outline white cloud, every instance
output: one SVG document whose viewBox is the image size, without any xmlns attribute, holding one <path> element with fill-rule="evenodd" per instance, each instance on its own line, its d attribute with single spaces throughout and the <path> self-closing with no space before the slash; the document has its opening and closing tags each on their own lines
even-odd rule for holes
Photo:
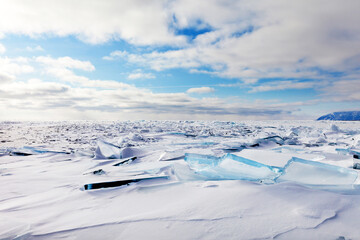
<svg viewBox="0 0 360 240">
<path fill-rule="evenodd" d="M 88 61 L 83 61 L 75 59 L 72 58 L 67 56 L 67 57 L 54 58 L 47 56 L 40 56 L 36 58 L 36 61 L 45 65 L 57 68 L 64 68 L 77 69 L 87 71 L 94 71 L 95 67 Z"/>
<path fill-rule="evenodd" d="M 311 81 L 312 82 L 307 82 L 289 81 L 276 81 L 261 85 L 254 87 L 253 86 L 249 92 L 250 93 L 262 92 L 279 90 L 298 89 L 303 89 L 314 88 L 314 87 L 319 85 L 319 83 Z"/>
<path fill-rule="evenodd" d="M 49 56 L 40 56 L 35 58 L 35 61 L 42 64 L 44 72 L 49 75 L 53 76 L 59 80 L 66 82 L 82 84 L 88 84 L 89 80 L 87 77 L 77 75 L 71 70 L 76 69 L 90 72 L 95 70 L 95 68 L 91 62 L 78 60 L 67 56 L 68 57 L 53 58 Z"/>
<path fill-rule="evenodd" d="M 40 51 L 41 52 L 45 50 L 39 45 L 38 45 L 34 47 L 27 46 L 26 49 L 27 51 L 32 52 Z"/>
<path fill-rule="evenodd" d="M 13 34 L 20 34 L 32 36 L 64 36 L 75 35 L 81 40 L 95 44 L 113 40 L 124 40 L 131 44 L 152 46 L 143 54 L 132 54 L 125 51 L 115 51 L 103 59 L 112 60 L 119 57 L 125 57 L 128 61 L 147 66 L 158 71 L 173 68 L 187 68 L 230 78 L 237 78 L 250 83 L 252 79 L 267 78 L 324 78 L 323 72 L 319 72 L 316 68 L 328 71 L 343 71 L 351 75 L 358 67 L 358 58 L 360 51 L 360 16 L 358 12 L 360 2 L 355 0 L 343 1 L 339 0 L 319 1 L 289 1 L 285 0 L 273 1 L 262 0 L 256 1 L 230 1 L 225 3 L 221 0 L 199 0 L 195 2 L 190 0 L 156 0 L 146 1 L 142 0 L 108 1 L 85 0 L 73 1 L 69 0 L 59 1 L 51 0 L 47 1 L 35 0 L 30 2 L 15 0 L 3 2 L 0 11 L 0 35 Z M 191 29 L 195 31 L 206 27 L 212 31 L 198 35 L 192 40 L 182 35 L 177 35 L 179 29 Z M 174 46 L 176 50 L 147 52 L 164 44 Z M 210 70 L 203 71 L 203 66 Z"/>
<path fill-rule="evenodd" d="M 0 103 L 0 109 L 9 113 L 1 119 L 9 119 L 13 116 L 21 117 L 28 120 L 27 116 L 42 112 L 41 120 L 52 119 L 55 108 L 65 116 L 61 118 L 68 119 L 78 116 L 88 119 L 89 115 L 84 116 L 81 114 L 85 112 L 91 115 L 91 119 L 104 119 L 104 115 L 113 119 L 127 119 L 131 116 L 137 119 L 187 119 L 191 118 L 206 119 L 222 119 L 226 117 L 239 118 L 246 118 L 253 116 L 260 118 L 281 118 L 289 115 L 293 107 L 279 106 L 269 104 L 265 108 L 263 103 L 246 103 L 246 108 L 242 100 L 231 100 L 215 98 L 207 98 L 199 99 L 191 97 L 185 93 L 154 93 L 149 90 L 140 88 L 127 84 L 110 80 L 94 80 L 74 73 L 71 69 L 79 69 L 87 71 L 94 71 L 95 67 L 89 61 L 82 61 L 68 57 L 54 58 L 42 56 L 30 59 L 24 58 L 12 59 L 8 58 L 0 59 L 10 67 L 13 63 L 13 73 L 22 74 L 16 70 L 21 69 L 21 64 L 31 67 L 31 64 L 40 64 L 41 69 L 39 71 L 44 73 L 43 77 L 48 81 L 38 79 L 18 80 L 9 75 L 1 74 Z M 207 87 L 189 89 L 188 93 L 203 93 L 215 91 L 214 89 Z M 67 116 L 66 112 L 72 113 Z"/>
<path fill-rule="evenodd" d="M 128 75 L 128 79 L 132 80 L 139 79 L 154 79 L 155 77 L 156 76 L 151 73 L 135 72 L 133 73 L 132 73 Z"/>
<path fill-rule="evenodd" d="M 48 1 L 36 0 L 29 2 L 18 0 L 11 1 L 3 1 L 0 11 L 0 33 L 7 34 L 23 34 L 35 37 L 44 34 L 49 34 L 57 36 L 61 36 L 74 35 L 83 41 L 96 44 L 105 42 L 111 40 L 123 39 L 133 44 L 145 45 L 154 44 L 184 44 L 185 38 L 181 36 L 176 36 L 169 31 L 168 22 L 172 19 L 172 15 L 163 9 L 169 4 L 165 1 L 159 0 L 143 1 L 145 0 L 126 0 L 122 1 L 112 0 L 103 1 L 91 0 L 80 0 L 76 1 L 66 0 L 61 1 L 51 0 Z"/>
<path fill-rule="evenodd" d="M 168 10 L 173 13 L 177 20 L 174 24 L 178 27 L 200 27 L 196 24 L 206 24 L 212 27 L 212 31 L 198 36 L 184 47 L 166 51 L 154 51 L 150 53 L 136 54 L 127 53 L 120 55 L 131 62 L 150 67 L 155 70 L 160 71 L 173 68 L 187 68 L 191 70 L 229 78 L 238 78 L 245 82 L 253 83 L 253 79 L 266 78 L 300 78 L 323 79 L 330 78 L 323 72 L 344 72 L 348 74 L 353 74 L 359 66 L 360 44 L 360 15 L 356 12 L 360 7 L 360 1 L 347 1 L 331 0 L 326 2 L 318 1 L 313 2 L 307 1 L 236 1 L 226 4 L 221 1 L 200 1 L 181 0 L 172 1 Z M 210 70 L 202 70 L 203 66 Z M 206 5 L 206 11 L 198 10 L 205 8 Z"/>
<path fill-rule="evenodd" d="M 54 58 L 47 56 L 41 56 L 36 58 L 35 57 L 35 61 L 43 64 L 43 69 L 44 73 L 50 76 L 55 77 L 55 79 L 63 82 L 67 82 L 72 84 L 76 84 L 80 87 L 94 88 L 109 89 L 133 89 L 134 87 L 128 84 L 120 82 L 109 80 L 92 80 L 84 76 L 78 75 L 73 72 L 72 69 L 79 69 L 85 71 L 93 71 L 96 69 L 91 62 L 87 61 L 83 61 L 75 59 L 68 57 Z"/>
<path fill-rule="evenodd" d="M 160 71 L 168 69 L 177 68 L 194 68 L 202 66 L 203 64 L 200 60 L 196 59 L 196 56 L 199 56 L 195 47 L 190 49 L 180 50 L 173 50 L 165 52 L 159 52 L 155 51 L 151 53 L 141 54 L 143 55 L 137 54 L 127 54 L 120 56 L 126 58 L 130 62 L 148 66 L 157 71 Z M 114 52 L 109 55 L 114 55 Z M 109 57 L 104 57 L 107 58 Z"/>
<path fill-rule="evenodd" d="M 0 58 L 0 74 L 4 76 L 9 76 L 5 78 L 12 79 L 14 79 L 16 75 L 24 74 L 34 72 L 34 68 L 29 63 L 27 58 L 20 57 L 14 58 L 4 57 Z"/>
<path fill-rule="evenodd" d="M 0 43 L 0 54 L 2 54 L 6 52 L 6 49 L 4 45 Z"/>
<path fill-rule="evenodd" d="M 118 58 L 123 58 L 127 56 L 128 56 L 128 52 L 126 51 L 120 51 L 119 50 L 111 52 L 109 56 L 104 56 L 103 59 L 106 60 L 114 60 Z"/>
<path fill-rule="evenodd" d="M 148 1 L 140 0 L 109 1 L 81 0 L 75 1 L 37 0 L 31 1 L 13 0 L 2 2 L 0 10 L 0 37 L 13 34 L 25 35 L 33 37 L 74 36 L 88 43 L 96 44 L 116 40 L 123 40 L 132 45 L 150 45 L 145 48 L 135 48 L 131 45 L 127 51 L 115 51 L 102 59 L 109 60 L 124 59 L 132 63 L 159 71 L 175 68 L 185 68 L 192 72 L 238 79 L 254 92 L 316 87 L 322 91 L 321 97 L 336 101 L 349 101 L 358 100 L 360 45 L 360 16 L 358 12 L 360 2 L 355 0 L 343 1 L 339 0 L 319 1 L 302 0 L 294 1 L 283 0 L 273 1 L 261 0 L 257 1 L 189 0 L 152 0 Z M 106 116 L 117 116 L 127 111 L 139 116 L 144 113 L 164 116 L 179 108 L 178 113 L 192 117 L 195 113 L 203 116 L 224 114 L 228 116 L 245 114 L 267 116 L 271 114 L 285 114 L 293 110 L 289 105 L 248 103 L 246 109 L 240 100 L 233 104 L 221 99 L 196 99 L 186 94 L 158 94 L 116 81 L 92 79 L 75 73 L 75 70 L 95 71 L 95 67 L 91 62 L 74 59 L 69 57 L 57 58 L 44 56 L 32 59 L 0 57 L 1 106 L 11 106 L 15 109 L 31 105 L 26 103 L 29 98 L 44 109 L 59 108 L 70 108 L 72 112 L 91 111 L 94 115 L 106 112 Z M 295 80 L 270 83 L 252 87 L 260 78 L 289 79 L 306 78 L 329 82 L 327 86 Z M 41 77 L 47 81 L 26 81 L 26 76 L 19 79 L 19 75 L 34 72 L 35 64 L 40 65 Z M 180 29 L 200 30 L 204 28 L 212 31 L 193 37 L 179 36 L 175 33 Z M 134 72 L 129 75 L 128 79 L 152 78 L 153 74 L 142 72 Z M 345 72 L 340 80 L 334 72 Z M 187 93 L 210 91 L 189 89 Z M 0 53 L 4 53 L 6 49 L 0 43 Z M 168 44 L 171 48 L 158 48 Z M 56 84 L 48 81 L 63 81 Z M 41 90 L 41 85 L 47 88 Z"/>
<path fill-rule="evenodd" d="M 0 71 L 0 84 L 12 81 L 15 79 L 15 76 L 7 74 L 8 73 L 1 73 Z"/>
<path fill-rule="evenodd" d="M 322 99 L 325 101 L 334 101 L 338 102 L 347 101 L 360 101 L 360 80 L 358 79 L 352 80 L 342 80 L 336 81 L 321 89 L 322 94 L 321 95 Z"/>
<path fill-rule="evenodd" d="M 51 82 L 37 79 L 30 79 L 26 81 L 10 80 L 3 81 L 0 90 L 0 110 L 9 113 L 5 116 L 0 116 L 1 120 L 10 119 L 16 116 L 17 119 L 29 119 L 28 116 L 35 116 L 41 111 L 41 120 L 53 120 L 55 108 L 60 113 L 62 119 L 73 119 L 80 116 L 84 119 L 193 119 L 222 119 L 226 117 L 239 118 L 246 118 L 253 116 L 260 118 L 281 118 L 290 114 L 292 108 L 280 107 L 254 103 L 247 103 L 245 108 L 242 100 L 236 101 L 216 98 L 206 99 L 199 99 L 191 97 L 185 93 L 154 93 L 150 90 L 138 88 L 134 86 L 111 80 L 93 80 L 81 75 L 76 75 L 70 68 L 84 69 L 91 71 L 93 64 L 74 59 L 64 58 L 38 57 L 33 59 L 33 64 L 41 63 L 45 74 L 44 79 L 52 79 L 47 76 L 56 77 Z M 188 91 L 203 93 L 210 90 L 206 87 Z M 63 82 L 53 82 L 59 79 Z"/>
<path fill-rule="evenodd" d="M 145 89 L 131 88 L 103 89 L 83 87 L 72 87 L 64 83 L 46 82 L 34 79 L 26 82 L 13 82 L 3 85 L 0 91 L 0 109 L 6 109 L 19 115 L 19 111 L 25 111 L 25 113 L 43 111 L 42 120 L 51 119 L 52 116 L 45 114 L 55 109 L 64 112 L 65 109 L 73 113 L 90 112 L 94 119 L 104 119 L 103 116 L 112 117 L 112 119 L 129 119 L 129 116 L 145 119 L 161 119 L 165 117 L 171 117 L 171 119 L 184 119 L 197 117 L 203 119 L 215 119 L 226 116 L 242 117 L 257 116 L 261 118 L 281 116 L 290 113 L 277 107 L 250 104 L 246 104 L 249 106 L 244 108 L 242 103 L 229 103 L 223 100 L 217 98 L 207 99 L 198 99 L 190 97 L 183 93 L 154 93 Z M 61 117 L 66 119 L 66 112 L 65 115 Z M 6 115 L 1 117 L 6 120 Z"/>
<path fill-rule="evenodd" d="M 214 92 L 215 90 L 214 88 L 208 87 L 202 87 L 198 88 L 191 88 L 186 91 L 188 93 L 196 93 L 201 94 Z"/>
</svg>

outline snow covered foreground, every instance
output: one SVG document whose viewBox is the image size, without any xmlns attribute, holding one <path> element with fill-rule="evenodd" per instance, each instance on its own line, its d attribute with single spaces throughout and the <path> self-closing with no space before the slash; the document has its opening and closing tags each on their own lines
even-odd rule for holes
<svg viewBox="0 0 360 240">
<path fill-rule="evenodd" d="M 271 121 L 263 122 L 140 121 L 136 122 L 0 122 L 0 239 L 360 239 L 360 190 L 357 170 L 352 170 L 354 159 L 360 151 L 360 122 Z M 146 179 L 116 187 L 84 190 L 93 183 L 105 183 L 132 179 Z"/>
</svg>

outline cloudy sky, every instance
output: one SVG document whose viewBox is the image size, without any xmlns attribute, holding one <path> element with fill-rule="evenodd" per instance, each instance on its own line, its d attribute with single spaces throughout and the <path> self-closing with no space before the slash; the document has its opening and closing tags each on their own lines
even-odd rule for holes
<svg viewBox="0 0 360 240">
<path fill-rule="evenodd" d="M 227 120 L 270 119 L 313 119 L 330 112 L 345 110 L 360 110 L 360 0 L 354 0 L 238 0 L 234 1 L 228 0 L 92 0 L 0 0 L 0 120 L 101 120 L 178 119 Z"/>
</svg>

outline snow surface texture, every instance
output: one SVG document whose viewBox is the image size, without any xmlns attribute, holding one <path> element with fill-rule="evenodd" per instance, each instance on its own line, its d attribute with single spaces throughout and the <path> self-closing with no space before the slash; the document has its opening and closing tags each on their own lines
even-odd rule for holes
<svg viewBox="0 0 360 240">
<path fill-rule="evenodd" d="M 360 122 L 339 122 L 335 125 L 329 122 L 305 121 L 226 122 L 166 121 L 133 121 L 129 122 L 0 122 L 0 223 L 0 239 L 319 239 L 359 239 L 360 233 L 360 193 L 358 171 L 352 168 L 360 152 Z"/>
<path fill-rule="evenodd" d="M 345 121 L 360 121 L 360 111 L 348 111 L 346 112 L 336 112 L 322 116 L 316 120 L 328 120 Z"/>
</svg>

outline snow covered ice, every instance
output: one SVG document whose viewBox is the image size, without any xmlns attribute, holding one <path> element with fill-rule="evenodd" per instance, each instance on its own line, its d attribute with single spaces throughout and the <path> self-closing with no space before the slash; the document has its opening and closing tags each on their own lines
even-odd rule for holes
<svg viewBox="0 0 360 240">
<path fill-rule="evenodd" d="M 355 239 L 359 238 L 360 194 L 358 171 L 353 168 L 359 148 L 360 122 L 294 121 L 218 122 L 178 121 L 128 121 L 128 122 L 4 122 L 0 123 L 0 192 L 0 239 L 167 239 L 171 238 L 182 239 L 342 239 Z"/>
</svg>

